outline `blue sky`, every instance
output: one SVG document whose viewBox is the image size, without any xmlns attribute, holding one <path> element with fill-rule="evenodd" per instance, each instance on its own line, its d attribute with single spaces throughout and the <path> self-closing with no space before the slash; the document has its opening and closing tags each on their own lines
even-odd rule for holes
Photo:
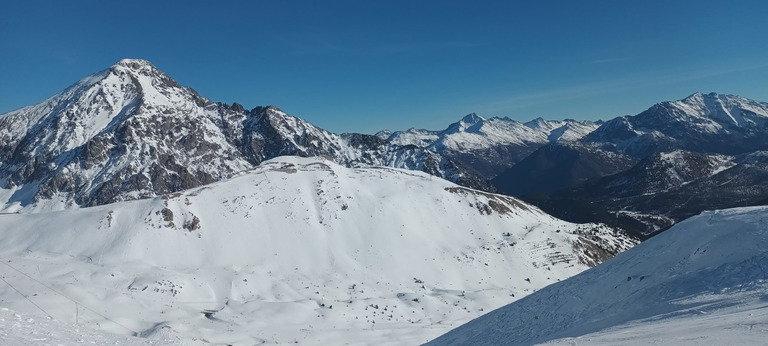
<svg viewBox="0 0 768 346">
<path fill-rule="evenodd" d="M 768 102 L 768 1 L 760 1 L 466 1 L 50 1 L 0 1 L 0 113 L 42 101 L 81 78 L 106 68 L 123 58 L 146 58 L 179 82 L 213 101 L 242 103 L 245 107 L 273 105 L 331 131 L 373 133 L 381 129 L 399 130 L 411 127 L 441 129 L 472 111 L 487 117 L 506 116 L 523 122 L 539 116 L 546 118 L 607 119 L 621 115 L 638 113 L 657 102 L 683 98 L 696 91 L 736 94 Z"/>
</svg>

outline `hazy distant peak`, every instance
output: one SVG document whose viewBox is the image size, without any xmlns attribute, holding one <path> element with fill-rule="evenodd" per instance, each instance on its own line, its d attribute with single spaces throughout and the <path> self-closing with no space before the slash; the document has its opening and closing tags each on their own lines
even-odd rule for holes
<svg viewBox="0 0 768 346">
<path fill-rule="evenodd" d="M 482 121 L 483 121 L 487 120 L 485 118 L 475 113 L 470 113 L 462 118 L 461 121 L 467 125 L 472 125 Z"/>
</svg>

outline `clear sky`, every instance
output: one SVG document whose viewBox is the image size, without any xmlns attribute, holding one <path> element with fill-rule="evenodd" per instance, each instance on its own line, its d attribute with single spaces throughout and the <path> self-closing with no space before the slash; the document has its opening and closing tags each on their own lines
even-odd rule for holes
<svg viewBox="0 0 768 346">
<path fill-rule="evenodd" d="M 243 104 L 246 108 L 271 104 L 333 132 L 375 132 L 381 129 L 401 130 L 411 127 L 441 129 L 471 111 L 487 117 L 506 116 L 523 122 L 539 116 L 546 118 L 607 119 L 620 115 L 635 114 L 660 101 L 681 99 L 696 91 L 735 94 L 768 102 L 768 1 L 545 1 L 281 1 L 0 1 L 0 113 L 40 102 L 83 77 L 109 67 L 122 58 L 145 58 L 178 81 L 214 101 Z"/>
</svg>

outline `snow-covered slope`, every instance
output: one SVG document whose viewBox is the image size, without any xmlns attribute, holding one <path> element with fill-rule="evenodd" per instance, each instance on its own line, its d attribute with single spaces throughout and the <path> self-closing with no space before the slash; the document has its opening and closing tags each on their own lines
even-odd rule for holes
<svg viewBox="0 0 768 346">
<path fill-rule="evenodd" d="M 768 309 L 765 299 L 768 294 L 768 227 L 768 207 L 753 207 L 707 212 L 680 223 L 669 230 L 594 268 L 570 279 L 547 287 L 519 301 L 489 313 L 435 340 L 434 345 L 468 344 L 481 345 L 499 345 L 503 344 L 530 345 L 563 338 L 559 343 L 571 345 L 583 343 L 590 344 L 593 336 L 598 343 L 647 344 L 665 337 L 661 342 L 667 344 L 763 344 L 768 334 L 765 319 Z M 652 328 L 654 333 L 641 335 Z M 724 335 L 734 339 L 723 339 Z"/>
<path fill-rule="evenodd" d="M 157 333 L 221 343 L 408 344 L 423 342 L 478 315 L 578 273 L 635 243 L 624 236 L 599 225 L 577 225 L 557 220 L 516 199 L 464 188 L 424 173 L 388 168 L 345 168 L 327 160 L 280 157 L 226 181 L 160 197 L 51 213 L 0 215 L 0 270 L 4 278 L 54 317 L 63 321 L 75 321 L 79 302 L 79 322 L 116 332 L 151 336 Z M 0 286 L 0 304 L 17 311 L 32 313 L 37 309 L 8 286 Z"/>
<path fill-rule="evenodd" d="M 151 339 L 128 336 L 121 336 L 96 330 L 87 326 L 59 321 L 46 316 L 42 317 L 17 313 L 6 308 L 0 308 L 0 344 L 8 345 L 64 346 L 81 345 L 92 345 L 103 346 L 110 345 L 133 346 L 168 345 L 181 345 L 180 340 L 172 338 L 159 338 Z M 187 342 L 183 344 L 191 345 L 195 344 L 204 345 L 202 341 L 198 343 Z"/>
</svg>

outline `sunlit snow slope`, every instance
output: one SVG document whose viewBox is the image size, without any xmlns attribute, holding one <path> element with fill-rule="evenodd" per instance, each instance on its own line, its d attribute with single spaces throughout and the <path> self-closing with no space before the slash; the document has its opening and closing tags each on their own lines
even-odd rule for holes
<svg viewBox="0 0 768 346">
<path fill-rule="evenodd" d="M 669 230 L 594 268 L 570 279 L 550 286 L 514 303 L 487 314 L 436 339 L 434 345 L 472 344 L 477 345 L 529 345 L 551 341 L 555 344 L 576 345 L 581 344 L 642 345 L 651 344 L 690 345 L 713 344 L 749 345 L 764 344 L 768 337 L 768 251 L 768 206 L 707 212 L 678 224 Z"/>
<path fill-rule="evenodd" d="M 423 173 L 389 168 L 350 169 L 322 159 L 280 157 L 229 180 L 162 197 L 45 214 L 0 215 L 0 275 L 56 319 L 101 327 L 113 332 L 151 337 L 158 333 L 219 343 L 410 344 L 424 342 L 476 316 L 573 275 L 635 243 L 603 226 L 565 223 L 513 198 L 467 189 Z M 10 287 L 0 285 L 0 305 L 25 313 L 41 312 Z"/>
<path fill-rule="evenodd" d="M 127 336 L 120 336 L 99 331 L 72 323 L 67 323 L 47 317 L 41 317 L 17 313 L 6 308 L 0 308 L 0 345 L 34 345 L 41 346 L 54 345 L 58 346 L 81 345 L 116 345 L 125 346 L 180 345 L 179 340 L 158 338 L 150 339 Z"/>
</svg>

